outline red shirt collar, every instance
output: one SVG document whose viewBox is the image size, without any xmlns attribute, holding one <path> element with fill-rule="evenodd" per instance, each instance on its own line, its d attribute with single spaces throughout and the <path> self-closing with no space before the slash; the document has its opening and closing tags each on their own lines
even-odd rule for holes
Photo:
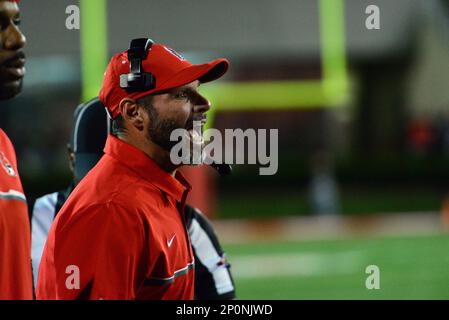
<svg viewBox="0 0 449 320">
<path fill-rule="evenodd" d="M 109 155 L 129 168 L 143 178 L 177 200 L 183 202 L 183 193 L 191 190 L 191 186 L 179 171 L 176 172 L 175 177 L 165 171 L 150 157 L 141 150 L 117 138 L 110 134 L 107 139 L 104 150 L 105 154 Z"/>
</svg>

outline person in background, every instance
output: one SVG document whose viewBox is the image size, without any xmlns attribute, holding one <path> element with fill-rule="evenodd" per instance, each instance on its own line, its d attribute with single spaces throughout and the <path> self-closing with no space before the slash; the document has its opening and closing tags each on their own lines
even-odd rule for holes
<svg viewBox="0 0 449 320">
<path fill-rule="evenodd" d="M 30 229 L 26 199 L 18 171 L 15 150 L 11 141 L 4 131 L 0 127 L 0 300 L 28 300 L 33 298 L 32 289 L 32 275 L 30 255 Z M 26 43 L 26 38 L 19 29 L 20 19 L 20 12 L 17 1 L 0 0 L 0 40 L 1 44 L 0 53 L 0 100 L 12 99 L 22 91 L 22 81 L 25 74 L 25 56 L 23 50 Z"/>
</svg>

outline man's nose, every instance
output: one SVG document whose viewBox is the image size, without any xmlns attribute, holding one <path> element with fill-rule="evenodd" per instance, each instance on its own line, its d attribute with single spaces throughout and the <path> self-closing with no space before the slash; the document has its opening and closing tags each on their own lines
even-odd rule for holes
<svg viewBox="0 0 449 320">
<path fill-rule="evenodd" d="M 10 50 L 18 50 L 23 48 L 26 44 L 26 38 L 17 26 L 13 24 L 11 24 L 7 30 L 6 37 L 4 44 L 4 48 Z"/>
<path fill-rule="evenodd" d="M 211 106 L 210 101 L 206 98 L 200 95 L 199 95 L 194 105 L 194 112 L 197 113 L 203 113 L 207 112 L 210 108 Z"/>
</svg>

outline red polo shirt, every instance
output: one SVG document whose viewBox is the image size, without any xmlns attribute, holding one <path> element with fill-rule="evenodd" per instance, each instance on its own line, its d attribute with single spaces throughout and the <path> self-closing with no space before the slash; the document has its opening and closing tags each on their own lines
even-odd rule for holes
<svg viewBox="0 0 449 320">
<path fill-rule="evenodd" d="M 105 154 L 97 164 L 76 187 L 58 214 L 50 230 L 39 269 L 37 292 L 37 299 L 194 299 L 194 259 L 184 219 L 183 208 L 187 195 L 191 188 L 179 172 L 174 177 L 164 171 L 148 156 L 140 150 L 110 135 L 106 141 Z"/>
<path fill-rule="evenodd" d="M 32 299 L 32 277 L 30 243 L 30 228 L 26 201 L 19 175 L 17 169 L 16 157 L 13 145 L 2 129 L 0 129 L 0 300 L 9 299 Z"/>
</svg>

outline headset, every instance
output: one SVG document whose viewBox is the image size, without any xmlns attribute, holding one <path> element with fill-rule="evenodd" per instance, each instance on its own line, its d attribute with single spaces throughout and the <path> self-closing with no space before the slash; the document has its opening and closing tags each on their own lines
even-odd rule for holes
<svg viewBox="0 0 449 320">
<path fill-rule="evenodd" d="M 145 60 L 154 42 L 148 38 L 136 38 L 131 41 L 130 46 L 127 52 L 128 59 L 130 63 L 130 73 L 120 75 L 120 87 L 128 92 L 135 92 L 153 90 L 156 86 L 156 78 L 152 73 L 143 71 L 142 61 Z M 228 164 L 218 164 L 213 162 L 209 165 L 216 170 L 221 175 L 229 175 L 232 171 L 232 167 Z"/>
<path fill-rule="evenodd" d="M 147 91 L 156 88 L 156 79 L 153 74 L 148 72 L 144 72 L 142 65 L 142 61 L 146 59 L 149 51 L 154 43 L 151 39 L 145 38 L 139 38 L 131 40 L 130 47 L 127 52 L 128 59 L 130 63 L 130 73 L 120 75 L 120 87 L 125 90 L 129 92 Z"/>
</svg>

